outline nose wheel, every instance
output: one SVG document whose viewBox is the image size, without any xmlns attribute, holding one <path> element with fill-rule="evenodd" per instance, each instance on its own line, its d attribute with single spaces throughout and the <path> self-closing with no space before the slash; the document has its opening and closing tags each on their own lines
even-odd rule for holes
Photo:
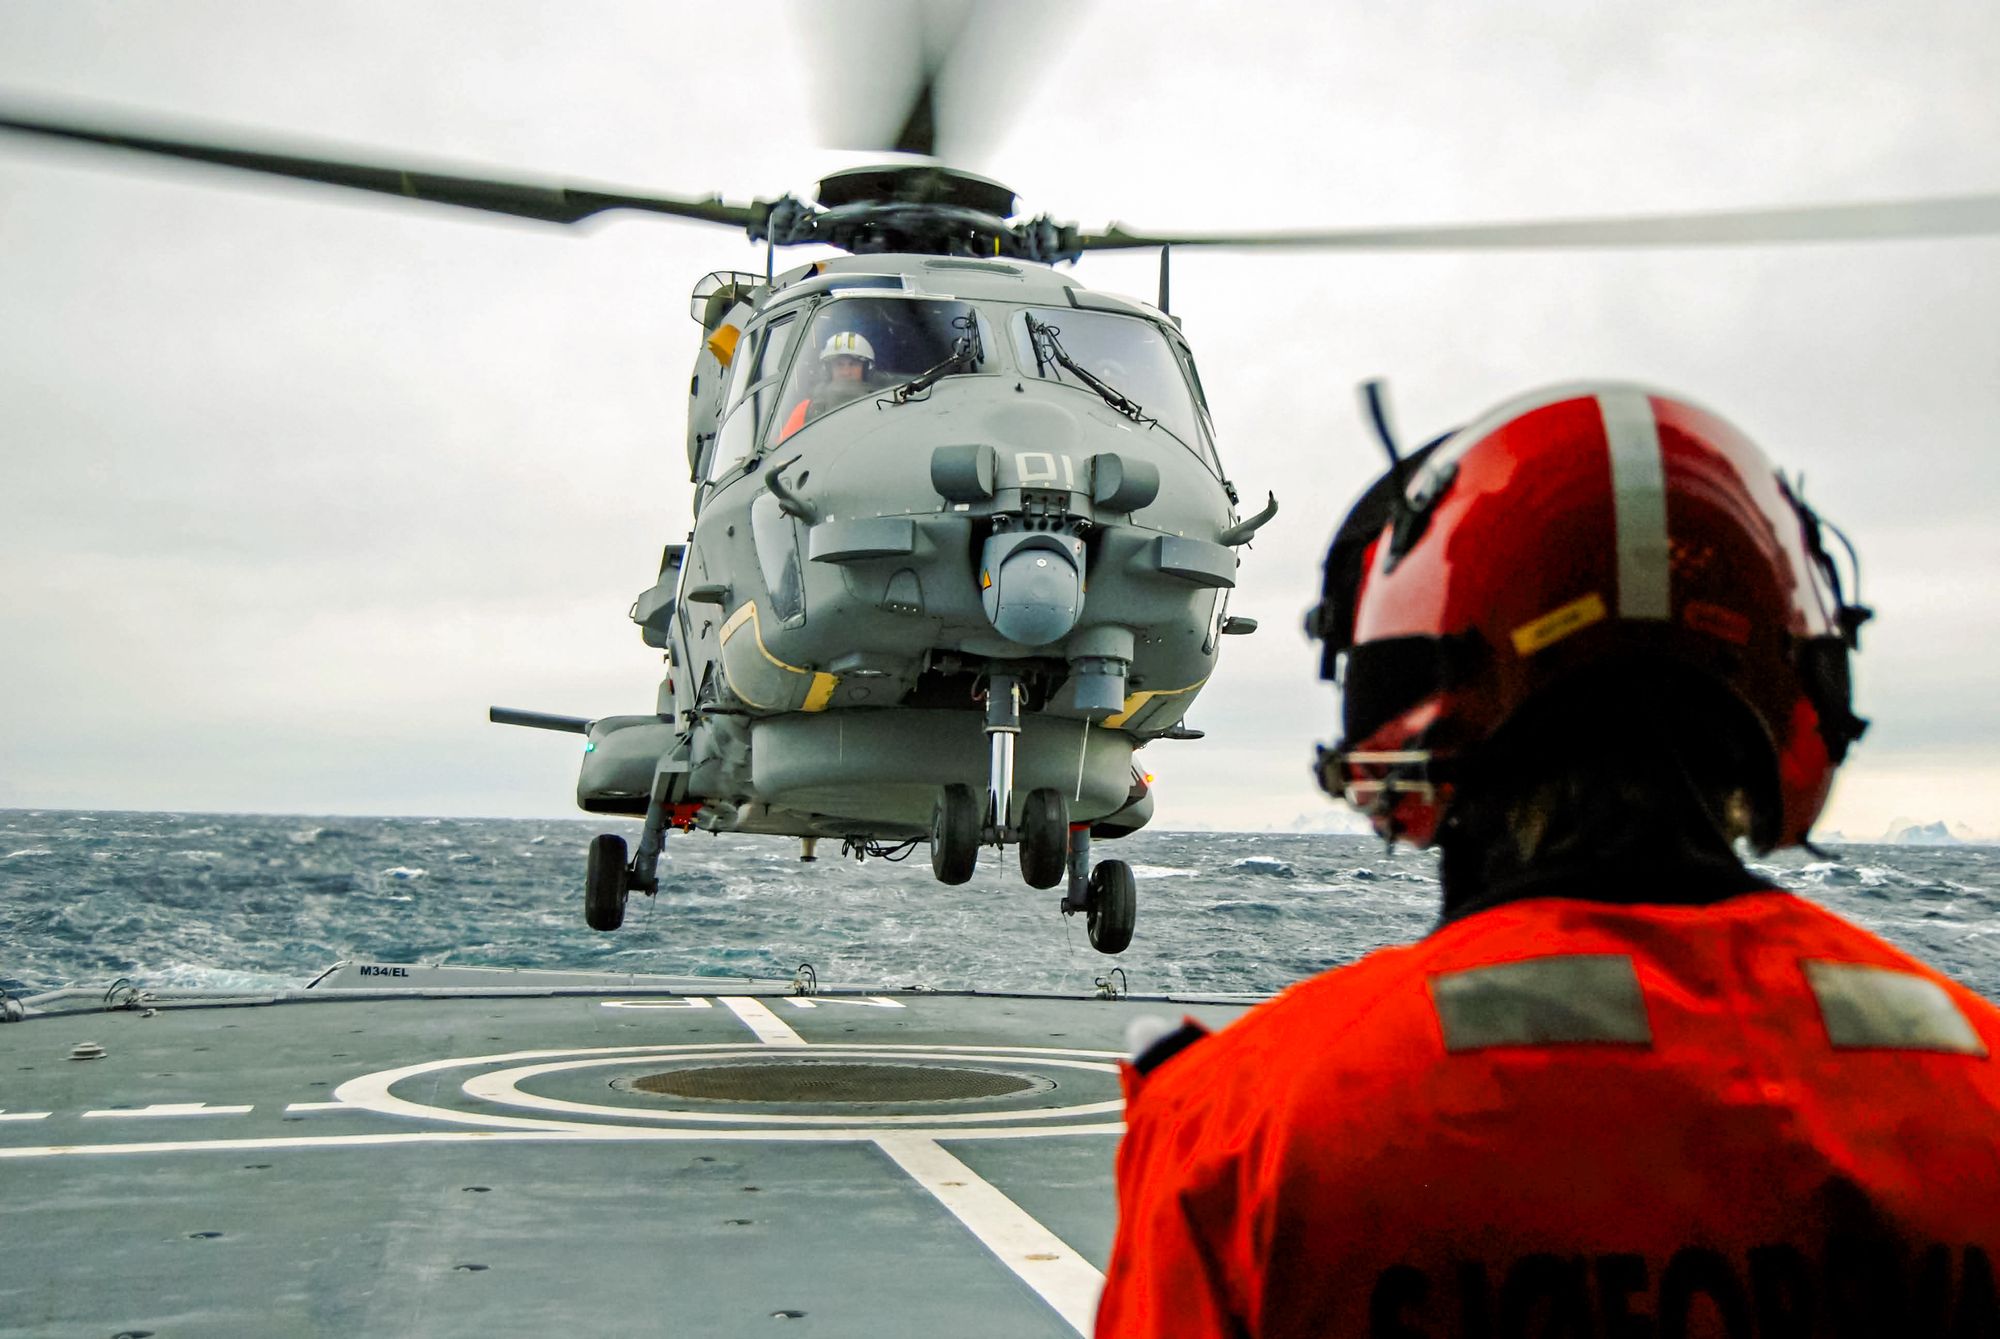
<svg viewBox="0 0 2000 1339">
<path fill-rule="evenodd" d="M 987 680 L 985 732 L 989 743 L 989 775 L 983 805 L 969 785 L 945 785 L 934 803 L 930 835 L 933 873 L 944 884 L 964 884 L 974 873 L 980 844 L 1017 842 L 1022 878 L 1034 888 L 1052 888 L 1069 878 L 1060 909 L 1065 916 L 1084 912 L 1091 945 L 1103 954 L 1118 954 L 1130 945 L 1136 921 L 1136 883 L 1129 864 L 1111 859 L 1091 868 L 1089 823 L 1071 823 L 1067 797 L 1058 788 L 1038 787 L 1022 796 L 1018 825 L 1012 824 L 1016 742 L 1021 730 L 1022 691 L 1017 678 L 996 673 Z"/>
<path fill-rule="evenodd" d="M 1043 889 L 1054 887 L 1063 880 L 1067 865 L 1070 828 L 1067 800 L 1060 791 L 1045 787 L 1030 791 L 1024 799 L 1019 830 L 1019 860 L 1023 878 L 1032 887 Z"/>
<path fill-rule="evenodd" d="M 974 873 L 982 831 L 980 804 L 969 786 L 954 783 L 943 788 L 934 804 L 931 831 L 931 856 L 934 875 L 941 882 L 954 885 L 966 883 Z"/>
</svg>

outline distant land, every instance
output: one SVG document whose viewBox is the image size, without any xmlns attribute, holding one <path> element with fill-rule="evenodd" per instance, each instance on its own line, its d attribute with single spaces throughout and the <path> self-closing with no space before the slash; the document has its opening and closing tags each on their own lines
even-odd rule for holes
<svg viewBox="0 0 2000 1339">
<path fill-rule="evenodd" d="M 1908 816 L 1898 816 L 1878 835 L 1857 835 L 1838 830 L 1816 831 L 1812 838 L 1818 844 L 1835 844 L 1935 846 L 1970 845 L 2000 845 L 2000 834 L 1982 832 L 1964 823 L 1939 820 L 1922 821 Z M 1373 834 L 1368 822 L 1360 816 L 1343 808 L 1329 806 L 1324 810 L 1299 814 L 1287 823 L 1274 824 L 1264 830 L 1276 833 L 1364 836 Z M 1212 825 L 1182 822 L 1175 825 L 1176 830 L 1237 830 L 1228 824 Z"/>
<path fill-rule="evenodd" d="M 1936 846 L 1969 845 L 2000 845 L 2000 834 L 1979 831 L 1964 823 L 1898 816 L 1878 835 L 1854 835 L 1837 829 L 1813 833 L 1814 842 L 1837 844 Z M 1299 834 L 1370 835 L 1372 830 L 1365 819 L 1347 809 L 1330 805 L 1323 810 L 1299 814 L 1288 823 L 1272 824 L 1269 831 Z M 1190 830 L 1201 830 L 1195 824 L 1181 824 Z"/>
<path fill-rule="evenodd" d="M 2000 836 L 1982 833 L 1963 823 L 1939 820 L 1923 821 L 1905 816 L 1894 818 L 1881 835 L 1874 838 L 1850 835 L 1838 830 L 1813 834 L 1815 841 L 1826 843 L 1935 846 L 1966 845 L 2000 845 Z"/>
</svg>

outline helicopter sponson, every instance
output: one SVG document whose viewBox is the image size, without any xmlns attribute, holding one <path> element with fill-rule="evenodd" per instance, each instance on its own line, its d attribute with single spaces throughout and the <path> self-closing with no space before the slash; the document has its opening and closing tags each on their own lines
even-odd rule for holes
<svg viewBox="0 0 2000 1339">
<path fill-rule="evenodd" d="M 669 547 L 658 584 L 639 598 L 631 614 L 669 662 L 655 714 L 594 721 L 578 798 L 585 810 L 636 813 L 664 800 L 686 820 L 721 829 L 893 841 L 931 836 L 941 789 L 992 780 L 995 730 L 1015 735 L 1011 797 L 1003 815 L 989 793 L 982 837 L 1005 840 L 1030 792 L 1059 792 L 1070 824 L 1131 831 L 1151 808 L 1131 763 L 1135 746 L 1173 733 L 1215 665 L 1220 635 L 1254 626 L 1225 614 L 1241 544 L 1275 508 L 1241 521 L 1217 457 L 1191 358 L 1171 319 L 1145 304 L 1091 292 L 1042 266 L 966 258 L 878 255 L 830 259 L 778 277 L 713 275 L 695 291 L 706 338 L 694 372 L 688 445 L 697 520 L 688 544 Z"/>
</svg>

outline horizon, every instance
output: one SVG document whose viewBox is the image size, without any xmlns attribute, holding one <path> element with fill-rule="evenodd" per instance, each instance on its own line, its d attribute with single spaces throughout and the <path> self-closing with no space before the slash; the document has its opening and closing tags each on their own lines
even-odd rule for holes
<svg viewBox="0 0 2000 1339">
<path fill-rule="evenodd" d="M 607 822 L 636 827 L 638 818 L 583 813 L 558 814 L 388 813 L 353 810 L 260 810 L 171 807 L 161 808 L 0 805 L 0 815 L 21 814 L 37 817 L 52 814 L 125 814 L 177 818 L 223 818 L 346 819 L 429 822 L 551 822 L 590 825 Z M 1921 820 L 1904 816 L 1891 823 L 1881 838 L 1857 836 L 1838 831 L 1814 836 L 1812 844 L 1871 846 L 2000 846 L 2000 835 L 1967 830 L 1968 836 L 1952 830 L 1964 826 L 1942 819 Z M 1141 830 L 1162 835 L 1227 835 L 1350 838 L 1381 846 L 1381 839 L 1364 827 L 1349 826 L 1260 828 L 1228 826 L 1170 826 L 1154 823 Z M 695 829 L 677 833 L 677 840 L 700 834 L 715 837 L 732 836 L 779 843 L 797 842 L 797 838 L 724 830 Z M 1931 827 L 1945 827 L 1949 842 L 1895 841 L 1891 835 Z M 1795 850 L 1811 854 L 1811 846 L 1778 847 L 1764 856 Z M 1414 855 L 1427 855 L 1437 848 L 1397 847 Z M 1360 817 L 1349 814 L 1345 819 L 1359 825 Z"/>
</svg>

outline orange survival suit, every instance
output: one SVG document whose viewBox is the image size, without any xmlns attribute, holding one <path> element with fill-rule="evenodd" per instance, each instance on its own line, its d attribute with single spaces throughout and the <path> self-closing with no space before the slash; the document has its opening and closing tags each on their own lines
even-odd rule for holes
<svg viewBox="0 0 2000 1339">
<path fill-rule="evenodd" d="M 2000 1336 L 1995 1270 L 2000 1255 L 2000 1010 L 1865 931 L 1786 893 L 1767 889 L 1693 907 L 1532 898 L 1469 914 L 1412 946 L 1385 950 L 1296 987 L 1210 1038 L 1192 1027 L 1155 1045 L 1127 1071 L 1128 1131 L 1118 1156 L 1120 1221 L 1096 1332 L 1101 1336 L 1423 1336 L 1678 1339 L 1682 1336 Z"/>
</svg>

